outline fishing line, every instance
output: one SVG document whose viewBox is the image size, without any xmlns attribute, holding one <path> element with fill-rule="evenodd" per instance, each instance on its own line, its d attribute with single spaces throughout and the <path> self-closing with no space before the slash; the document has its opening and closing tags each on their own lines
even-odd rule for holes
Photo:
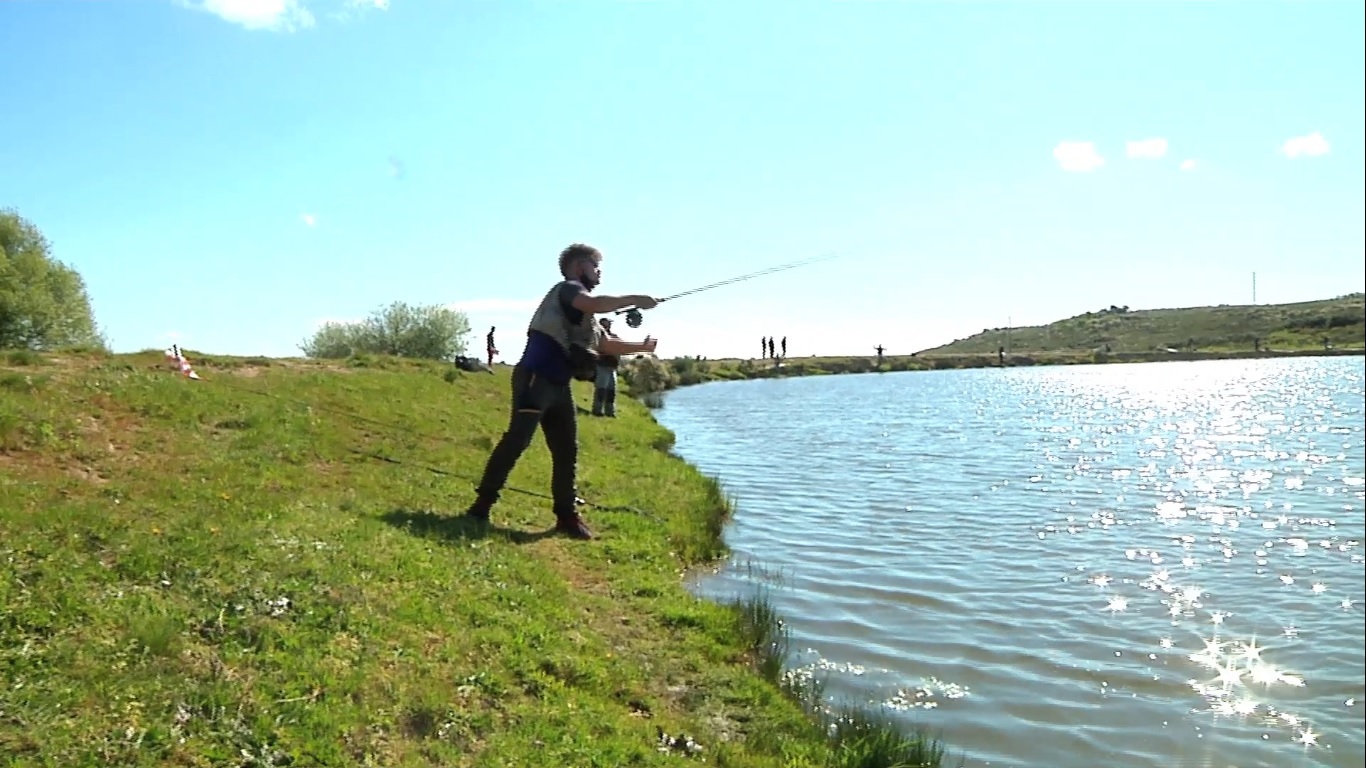
<svg viewBox="0 0 1366 768">
<path fill-rule="evenodd" d="M 350 447 L 350 452 L 379 461 L 396 465 L 422 469 L 437 475 L 472 481 L 470 477 L 432 466 L 412 461 L 403 461 L 375 452 L 370 452 Z M 662 521 L 659 517 L 643 511 L 635 507 L 624 505 L 604 505 L 577 498 L 577 504 L 608 512 L 631 512 L 658 521 Z M 554 500 L 552 496 L 538 492 L 530 491 L 508 486 L 503 490 L 552 501 Z"/>
<path fill-rule="evenodd" d="M 688 290 L 659 299 L 657 303 L 662 303 L 716 288 L 741 282 L 758 277 L 837 258 L 837 254 L 829 254 L 787 263 L 723 280 Z M 615 310 L 614 314 L 626 314 L 626 324 L 633 329 L 640 327 L 643 321 L 642 310 L 636 307 Z"/>
<path fill-rule="evenodd" d="M 222 384 L 230 389 L 301 406 L 307 409 L 323 411 L 360 421 L 422 439 L 438 440 L 437 436 L 418 433 L 406 426 L 375 419 L 347 410 L 325 407 L 313 403 L 259 390 L 243 385 L 229 384 L 223 379 L 216 379 L 215 383 Z M 395 465 L 422 469 L 434 474 L 470 482 L 479 482 L 477 478 L 410 460 L 401 460 L 373 451 L 368 451 L 349 446 L 348 452 L 378 461 Z M 629 512 L 662 522 L 661 518 L 635 507 L 624 505 L 605 505 L 577 498 L 577 504 L 606 512 Z M 552 495 L 508 486 L 502 490 L 547 500 L 554 502 Z M 398 437 L 392 432 L 385 436 Z"/>
</svg>

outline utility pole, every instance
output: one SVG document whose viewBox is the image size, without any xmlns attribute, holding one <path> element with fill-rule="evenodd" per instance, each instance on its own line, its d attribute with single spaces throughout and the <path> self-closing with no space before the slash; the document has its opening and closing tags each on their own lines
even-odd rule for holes
<svg viewBox="0 0 1366 768">
<path fill-rule="evenodd" d="M 1008 322 L 1006 342 L 1006 351 L 1008 355 L 1011 351 L 1011 333 L 1013 329 L 1013 318 L 1008 315 Z"/>
<path fill-rule="evenodd" d="M 1252 304 L 1255 305 L 1257 304 L 1256 291 L 1256 273 L 1254 270 L 1252 273 Z"/>
</svg>

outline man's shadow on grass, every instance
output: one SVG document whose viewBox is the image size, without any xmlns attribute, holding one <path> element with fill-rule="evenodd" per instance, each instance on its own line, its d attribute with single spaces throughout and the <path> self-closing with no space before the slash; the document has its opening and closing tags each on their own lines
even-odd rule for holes
<svg viewBox="0 0 1366 768">
<path fill-rule="evenodd" d="M 414 510 L 399 508 L 383 514 L 380 519 L 388 524 L 422 538 L 445 540 L 449 542 L 482 539 L 491 536 L 499 536 L 517 544 L 526 544 L 556 535 L 554 527 L 543 531 L 531 532 L 503 527 L 489 522 L 476 521 L 463 514 L 440 514 L 427 510 Z"/>
</svg>

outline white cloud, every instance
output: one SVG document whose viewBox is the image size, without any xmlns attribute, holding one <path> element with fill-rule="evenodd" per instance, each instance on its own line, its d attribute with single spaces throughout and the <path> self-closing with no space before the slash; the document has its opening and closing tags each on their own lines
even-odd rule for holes
<svg viewBox="0 0 1366 768">
<path fill-rule="evenodd" d="M 304 0 L 177 0 L 182 5 L 210 13 L 224 20 L 251 30 L 261 30 L 290 33 L 315 26 L 317 21 L 314 12 L 307 7 Z M 334 20 L 348 21 L 363 13 L 376 10 L 389 11 L 390 0 L 308 0 L 313 5 L 330 5 L 334 10 L 324 14 Z"/>
<path fill-rule="evenodd" d="M 1187 159 L 1180 163 L 1179 168 L 1182 171 L 1189 171 L 1194 170 L 1197 166 L 1197 161 L 1193 159 Z"/>
<path fill-rule="evenodd" d="M 389 0 L 346 0 L 340 10 L 330 14 L 333 19 L 343 22 L 348 22 L 357 18 L 362 14 L 375 10 L 382 11 L 388 11 L 390 5 Z"/>
<path fill-rule="evenodd" d="M 192 6 L 217 16 L 226 21 L 240 25 L 249 30 L 262 30 L 282 32 L 292 32 L 315 25 L 314 15 L 297 0 L 203 0 L 200 4 Z"/>
<path fill-rule="evenodd" d="M 1070 172 L 1090 172 L 1103 165 L 1104 161 L 1091 142 L 1077 142 L 1061 141 L 1053 151 L 1053 155 L 1063 170 Z"/>
<path fill-rule="evenodd" d="M 304 213 L 300 215 L 304 224 L 309 227 L 314 227 L 316 224 L 316 216 L 309 213 Z"/>
<path fill-rule="evenodd" d="M 1129 158 L 1143 158 L 1154 159 L 1163 157 L 1166 153 L 1168 148 L 1168 141 L 1164 138 L 1152 138 L 1136 141 L 1130 141 L 1126 143 L 1126 153 Z"/>
<path fill-rule="evenodd" d="M 475 299 L 456 302 L 446 305 L 450 308 L 467 313 L 490 313 L 527 311 L 534 310 L 539 304 L 540 299 Z"/>
<path fill-rule="evenodd" d="M 1282 153 L 1288 158 L 1295 158 L 1301 156 L 1320 156 L 1328 153 L 1330 149 L 1329 142 L 1318 132 L 1316 131 L 1308 135 L 1293 137 L 1284 142 L 1281 149 Z"/>
</svg>

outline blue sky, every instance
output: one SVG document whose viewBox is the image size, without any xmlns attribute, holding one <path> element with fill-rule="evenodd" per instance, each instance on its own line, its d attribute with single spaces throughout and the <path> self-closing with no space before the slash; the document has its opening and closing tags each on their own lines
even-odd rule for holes
<svg viewBox="0 0 1366 768">
<path fill-rule="evenodd" d="M 1040 323 L 1117 303 L 1139 308 L 1250 301 L 1253 270 L 1261 302 L 1308 300 L 1363 290 L 1363 12 L 1361 2 L 1168 3 L 618 2 L 439 2 L 435 0 L 159 0 L 103 2 L 0 2 L 0 207 L 13 207 L 46 232 L 56 255 L 86 277 L 97 318 L 117 351 L 179 344 L 216 353 L 290 355 L 323 319 L 357 319 L 394 300 L 467 307 L 478 334 L 497 323 L 504 357 L 517 355 L 530 306 L 556 277 L 555 256 L 566 243 L 588 241 L 606 252 L 604 292 L 668 294 L 787 261 L 836 252 L 838 260 L 703 293 L 646 313 L 661 354 L 754 355 L 761 335 L 788 335 L 791 355 L 915 351 L 999 325 Z"/>
</svg>

